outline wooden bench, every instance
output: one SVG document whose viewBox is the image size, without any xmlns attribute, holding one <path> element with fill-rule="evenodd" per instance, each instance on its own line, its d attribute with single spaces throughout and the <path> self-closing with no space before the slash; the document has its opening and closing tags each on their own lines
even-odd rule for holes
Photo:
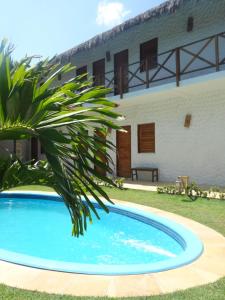
<svg viewBox="0 0 225 300">
<path fill-rule="evenodd" d="M 133 167 L 135 168 L 131 168 L 132 181 L 134 180 L 134 176 L 135 176 L 137 181 L 138 179 L 138 171 L 144 171 L 151 172 L 152 174 L 152 182 L 160 180 L 159 179 L 159 175 L 158 168 L 141 167 Z"/>
</svg>

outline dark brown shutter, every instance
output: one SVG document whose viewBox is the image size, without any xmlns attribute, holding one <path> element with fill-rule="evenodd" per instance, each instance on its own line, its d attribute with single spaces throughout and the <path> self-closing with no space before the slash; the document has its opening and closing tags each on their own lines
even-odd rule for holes
<svg viewBox="0 0 225 300">
<path fill-rule="evenodd" d="M 83 66 L 79 68 L 76 70 L 76 76 L 79 76 L 87 73 L 87 66 Z M 84 81 L 87 80 L 87 76 L 85 76 L 81 79 Z"/>
<path fill-rule="evenodd" d="M 140 71 L 142 72 L 146 70 L 146 65 L 148 62 L 148 68 L 151 69 L 156 67 L 157 65 L 158 46 L 158 38 L 155 38 L 151 40 L 141 44 L 140 47 L 140 63 L 141 63 L 140 67 Z"/>
<path fill-rule="evenodd" d="M 93 70 L 94 82 L 94 86 L 104 86 L 105 84 L 105 59 L 101 59 L 93 63 Z"/>
<path fill-rule="evenodd" d="M 141 153 L 154 153 L 155 151 L 155 123 L 150 123 L 146 124 L 142 124 L 138 125 L 138 152 Z"/>
<path fill-rule="evenodd" d="M 193 31 L 194 23 L 194 18 L 192 17 L 188 17 L 187 26 L 187 32 L 189 32 Z"/>
<path fill-rule="evenodd" d="M 121 93 L 127 93 L 128 91 L 128 50 L 126 49 L 114 55 L 114 83 L 115 87 L 114 94 L 117 95 Z"/>
</svg>

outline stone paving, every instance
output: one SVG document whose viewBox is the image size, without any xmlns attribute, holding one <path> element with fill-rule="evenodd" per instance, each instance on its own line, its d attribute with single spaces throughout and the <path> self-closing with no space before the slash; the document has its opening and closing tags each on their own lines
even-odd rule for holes
<svg viewBox="0 0 225 300">
<path fill-rule="evenodd" d="M 130 179 L 126 179 L 124 183 L 124 188 L 130 189 L 134 189 L 148 191 L 157 191 L 157 187 L 159 186 L 170 185 L 174 185 L 175 183 L 164 182 L 160 182 L 142 181 L 133 181 Z"/>
</svg>

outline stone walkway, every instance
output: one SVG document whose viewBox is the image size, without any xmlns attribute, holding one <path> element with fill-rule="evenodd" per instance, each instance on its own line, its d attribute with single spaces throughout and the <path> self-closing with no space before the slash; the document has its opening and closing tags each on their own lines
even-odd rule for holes
<svg viewBox="0 0 225 300">
<path fill-rule="evenodd" d="M 167 212 L 154 208 L 146 207 L 141 205 L 113 200 L 115 203 L 122 204 L 141 210 L 150 212 L 177 222 L 183 225 L 191 230 L 200 238 L 204 245 L 204 252 L 197 260 L 190 264 L 176 269 L 155 273 L 139 275 L 117 276 L 103 276 L 76 274 L 51 271 L 37 269 L 0 261 L 0 282 L 9 286 L 25 289 L 58 294 L 67 294 L 79 296 L 99 296 L 118 297 L 145 296 L 163 294 L 172 292 L 214 282 L 225 276 L 225 237 L 210 228 L 189 219 Z"/>
<path fill-rule="evenodd" d="M 134 189 L 148 191 L 157 191 L 157 187 L 160 186 L 170 185 L 174 185 L 174 181 L 173 183 L 165 182 L 160 182 L 142 181 L 133 181 L 130 179 L 126 179 L 124 183 L 124 188 L 130 189 Z"/>
</svg>

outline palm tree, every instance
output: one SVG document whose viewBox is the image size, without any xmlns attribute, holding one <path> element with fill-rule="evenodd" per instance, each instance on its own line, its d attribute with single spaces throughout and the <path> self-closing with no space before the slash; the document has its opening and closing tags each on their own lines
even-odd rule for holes
<svg viewBox="0 0 225 300">
<path fill-rule="evenodd" d="M 57 75 L 63 76 L 68 72 L 72 73 L 74 68 L 68 64 L 63 66 L 48 60 L 42 61 L 31 67 L 32 57 L 26 57 L 19 62 L 13 62 L 11 57 L 12 47 L 8 46 L 5 40 L 1 42 L 0 49 L 0 142 L 6 140 L 29 140 L 34 137 L 39 140 L 46 156 L 47 163 L 26 163 L 21 161 L 11 153 L 2 158 L 0 164 L 0 189 L 26 184 L 46 184 L 52 186 L 58 194 L 62 196 L 70 214 L 73 228 L 72 233 L 76 236 L 83 233 L 87 226 L 87 219 L 92 220 L 91 211 L 98 217 L 97 211 L 90 200 L 88 194 L 98 201 L 102 208 L 107 212 L 107 208 L 99 197 L 103 196 L 108 202 L 110 199 L 100 186 L 96 184 L 96 178 L 113 185 L 111 180 L 96 170 L 100 168 L 110 173 L 110 158 L 105 149 L 114 149 L 113 144 L 103 138 L 102 135 L 95 136 L 89 132 L 101 131 L 105 134 L 112 129 L 121 129 L 113 122 L 120 116 L 113 111 L 115 105 L 104 97 L 109 91 L 102 87 L 93 87 L 90 82 L 86 81 L 80 76 L 73 78 L 61 85 L 57 85 Z M 108 164 L 102 159 L 103 155 L 107 160 Z"/>
</svg>

